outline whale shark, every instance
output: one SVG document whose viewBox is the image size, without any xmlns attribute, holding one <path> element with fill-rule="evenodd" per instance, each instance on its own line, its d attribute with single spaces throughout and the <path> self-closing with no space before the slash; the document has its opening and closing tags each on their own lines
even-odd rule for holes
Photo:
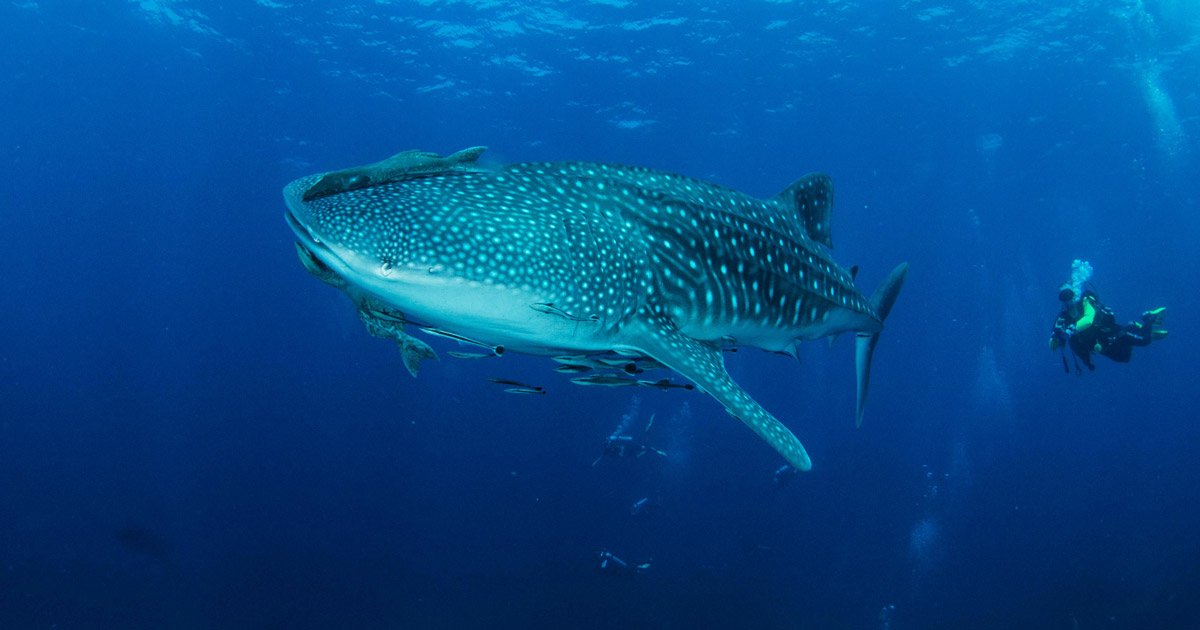
<svg viewBox="0 0 1200 630">
<path fill-rule="evenodd" d="M 794 355 L 799 342 L 851 332 L 856 336 L 857 398 L 855 424 L 861 424 L 873 356 L 883 324 L 907 276 L 907 263 L 899 264 L 868 299 L 853 283 L 857 268 L 844 269 L 831 258 L 832 180 L 820 172 L 806 175 L 767 200 L 712 183 L 648 168 L 593 162 L 530 162 L 484 167 L 475 164 L 483 146 L 444 157 L 412 150 L 371 165 L 303 177 L 284 186 L 285 218 L 295 235 L 297 251 L 307 271 L 349 295 L 371 334 L 397 340 L 408 368 L 415 376 L 421 360 L 437 358 L 430 346 L 409 334 L 408 322 L 419 323 L 423 331 L 478 345 L 492 354 L 514 352 L 560 358 L 561 363 L 615 365 L 625 360 L 670 368 L 718 401 L 799 470 L 810 470 L 811 458 L 795 435 L 728 376 L 722 353 L 745 346 Z"/>
</svg>

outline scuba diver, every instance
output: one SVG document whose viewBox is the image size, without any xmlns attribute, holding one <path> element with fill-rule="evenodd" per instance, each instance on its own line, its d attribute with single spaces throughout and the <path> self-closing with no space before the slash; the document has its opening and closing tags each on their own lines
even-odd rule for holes
<svg viewBox="0 0 1200 630">
<path fill-rule="evenodd" d="M 638 403 L 635 402 L 632 411 L 623 416 L 622 421 L 604 441 L 602 453 L 592 463 L 592 467 L 596 467 L 604 457 L 610 457 L 616 459 L 637 459 L 651 452 L 666 458 L 667 453 L 646 443 L 644 437 L 639 441 L 635 441 L 634 437 L 627 433 L 635 416 Z M 651 414 L 650 420 L 641 433 L 643 437 L 653 425 L 655 414 Z"/>
<path fill-rule="evenodd" d="M 773 473 L 772 485 L 776 488 L 782 488 L 787 486 L 792 480 L 796 476 L 797 470 L 788 464 L 784 464 Z"/>
<path fill-rule="evenodd" d="M 1118 362 L 1125 363 L 1130 361 L 1133 347 L 1149 345 L 1152 340 L 1165 338 L 1169 332 L 1163 328 L 1166 309 L 1161 308 L 1145 311 L 1140 322 L 1130 322 L 1124 326 L 1117 324 L 1113 311 L 1101 303 L 1097 294 L 1088 281 L 1092 272 L 1092 266 L 1086 261 L 1075 260 L 1072 266 L 1071 279 L 1059 287 L 1059 298 L 1062 308 L 1054 325 L 1049 342 L 1050 351 L 1062 350 L 1064 370 L 1070 371 L 1065 353 L 1068 346 L 1075 358 L 1076 374 L 1083 373 L 1079 365 L 1080 360 L 1091 370 L 1096 369 L 1090 358 L 1094 352 Z"/>
<path fill-rule="evenodd" d="M 656 496 L 652 499 L 648 496 L 641 499 L 632 504 L 630 511 L 631 516 L 636 517 L 646 517 L 655 514 L 662 505 L 661 493 L 656 491 Z"/>
<path fill-rule="evenodd" d="M 599 562 L 597 569 L 601 574 L 617 576 L 630 576 L 642 572 L 652 567 L 650 562 L 632 565 L 604 549 L 599 552 L 598 557 Z"/>
</svg>

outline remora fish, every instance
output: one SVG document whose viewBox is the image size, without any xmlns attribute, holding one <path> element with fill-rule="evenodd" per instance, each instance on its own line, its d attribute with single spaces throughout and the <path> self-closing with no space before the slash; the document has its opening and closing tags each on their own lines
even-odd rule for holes
<svg viewBox="0 0 1200 630">
<path fill-rule="evenodd" d="M 554 370 L 561 373 L 575 374 L 590 371 L 594 368 L 585 365 L 565 364 L 557 366 Z"/>
<path fill-rule="evenodd" d="M 468 360 L 472 360 L 499 356 L 493 353 L 470 353 L 452 351 L 448 352 L 451 357 Z"/>
<path fill-rule="evenodd" d="M 323 197 L 391 182 L 414 178 L 428 174 L 475 168 L 474 164 L 487 147 L 472 147 L 443 158 L 435 154 L 414 150 L 404 151 L 382 161 L 367 165 L 324 174 L 303 193 L 302 199 L 306 202 Z"/>
<path fill-rule="evenodd" d="M 683 384 L 673 383 L 668 379 L 661 379 L 657 381 L 641 380 L 636 381 L 638 385 L 657 388 L 664 391 L 674 388 L 680 388 L 688 390 L 691 390 L 695 387 L 691 384 Z"/>
<path fill-rule="evenodd" d="M 518 389 L 536 391 L 541 391 L 545 388 L 538 386 L 533 386 L 520 382 L 512 380 L 500 378 L 488 378 L 487 381 L 494 383 L 511 386 Z"/>
<path fill-rule="evenodd" d="M 636 379 L 628 378 L 612 374 L 598 374 L 588 376 L 573 378 L 569 380 L 575 384 L 587 386 L 603 386 L 608 387 L 631 386 L 640 384 Z"/>
<path fill-rule="evenodd" d="M 544 395 L 548 392 L 541 388 L 529 389 L 531 388 L 509 388 L 504 390 L 506 393 L 519 394 L 527 394 Z"/>
<path fill-rule="evenodd" d="M 764 200 L 706 182 L 649 169 L 586 162 L 518 163 L 490 170 L 441 170 L 313 198 L 307 194 L 325 175 L 304 177 L 285 186 L 286 218 L 305 253 L 344 283 L 414 320 L 478 343 L 530 354 L 552 356 L 614 353 L 652 358 L 689 379 L 757 433 L 797 469 L 808 470 L 812 462 L 796 437 L 731 379 L 724 368 L 722 351 L 735 343 L 774 352 L 792 352 L 797 341 L 856 332 L 858 388 L 856 422 L 861 422 L 871 359 L 883 323 L 906 277 L 907 264 L 898 265 L 869 300 L 857 289 L 850 274 L 829 257 L 832 183 L 823 173 L 805 176 L 772 198 Z M 539 310 L 538 304 L 597 317 L 587 325 Z"/>
</svg>

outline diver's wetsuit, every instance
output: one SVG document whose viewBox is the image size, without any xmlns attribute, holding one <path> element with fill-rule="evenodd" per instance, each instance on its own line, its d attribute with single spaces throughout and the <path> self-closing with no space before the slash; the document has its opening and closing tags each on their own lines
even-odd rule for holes
<svg viewBox="0 0 1200 630">
<path fill-rule="evenodd" d="M 1101 303 L 1093 293 L 1085 291 L 1082 301 L 1079 318 L 1073 317 L 1068 310 L 1061 311 L 1055 323 L 1051 337 L 1051 350 L 1061 347 L 1062 340 L 1067 339 L 1072 350 L 1092 371 L 1095 367 L 1091 361 L 1091 354 L 1098 343 L 1101 354 L 1117 362 L 1130 362 L 1133 347 L 1150 345 L 1152 333 L 1146 324 L 1132 322 L 1125 326 L 1118 325 L 1112 311 Z M 1073 324 L 1076 331 L 1068 336 L 1067 330 Z"/>
</svg>

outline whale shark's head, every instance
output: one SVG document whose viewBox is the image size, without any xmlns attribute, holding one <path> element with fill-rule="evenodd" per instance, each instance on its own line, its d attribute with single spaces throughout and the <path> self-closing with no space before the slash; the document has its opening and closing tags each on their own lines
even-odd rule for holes
<svg viewBox="0 0 1200 630">
<path fill-rule="evenodd" d="M 406 215 L 402 205 L 395 204 L 393 199 L 387 199 L 387 215 L 383 213 L 386 190 L 364 189 L 305 201 L 303 197 L 324 175 L 319 174 L 298 179 L 288 184 L 283 190 L 286 206 L 285 217 L 297 238 L 298 250 L 307 270 L 323 279 L 331 274 L 365 286 L 387 285 L 399 279 L 397 271 L 411 261 L 405 258 L 405 243 L 412 234 L 406 234 Z"/>
<path fill-rule="evenodd" d="M 540 203 L 529 202 L 522 209 L 507 203 L 490 210 L 507 191 L 498 185 L 507 182 L 488 173 L 455 171 L 408 178 L 316 196 L 308 193 L 324 174 L 299 179 L 285 186 L 286 219 L 296 236 L 299 258 L 309 272 L 358 300 L 364 293 L 427 324 L 445 323 L 500 344 L 499 329 L 544 334 L 531 304 L 552 302 L 572 291 L 567 243 L 554 240 L 560 221 Z M 563 320 L 542 316 L 551 325 L 562 325 Z M 516 341 L 505 339 L 504 344 L 515 347 Z"/>
</svg>

